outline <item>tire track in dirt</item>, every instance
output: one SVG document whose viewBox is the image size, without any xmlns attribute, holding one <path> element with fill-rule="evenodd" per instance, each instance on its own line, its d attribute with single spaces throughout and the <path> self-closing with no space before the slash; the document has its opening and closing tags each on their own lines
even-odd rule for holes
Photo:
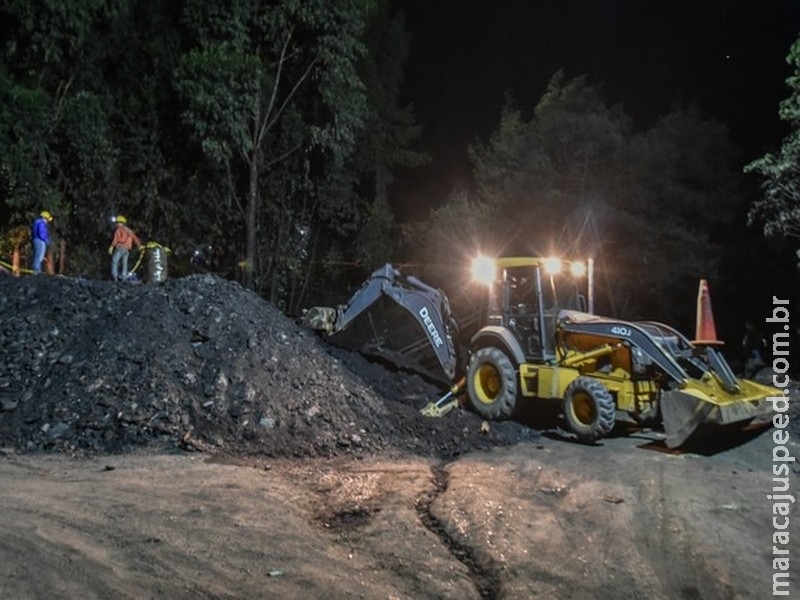
<svg viewBox="0 0 800 600">
<path fill-rule="evenodd" d="M 492 600 L 499 598 L 501 590 L 501 566 L 493 559 L 480 558 L 474 548 L 455 539 L 451 536 L 443 523 L 432 514 L 431 505 L 448 490 L 449 474 L 444 464 L 431 465 L 431 471 L 433 487 L 431 491 L 418 498 L 416 504 L 416 510 L 423 525 L 430 531 L 437 536 L 453 557 L 463 564 L 468 570 L 470 578 L 481 597 Z"/>
</svg>

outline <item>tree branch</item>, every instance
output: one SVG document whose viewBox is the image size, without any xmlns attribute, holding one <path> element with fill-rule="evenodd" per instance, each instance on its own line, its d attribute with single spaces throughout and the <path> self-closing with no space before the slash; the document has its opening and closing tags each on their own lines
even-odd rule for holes
<svg viewBox="0 0 800 600">
<path fill-rule="evenodd" d="M 274 165 L 284 160 L 289 156 L 301 148 L 303 145 L 302 141 L 278 156 L 274 158 L 265 164 L 265 168 L 269 168 Z"/>
<path fill-rule="evenodd" d="M 259 146 L 267 129 L 267 125 L 276 102 L 277 94 L 282 74 L 284 62 L 288 59 L 287 52 L 292 36 L 294 27 L 292 27 L 288 33 L 281 49 L 280 57 L 278 61 L 276 74 L 270 99 L 263 116 L 263 122 L 257 126 L 256 138 L 254 140 L 255 147 Z"/>
<path fill-rule="evenodd" d="M 256 141 L 259 147 L 267 132 L 279 119 L 288 104 L 293 98 L 299 88 L 308 78 L 312 70 L 316 65 L 319 57 L 315 57 L 307 66 L 279 107 L 275 110 L 274 108 L 277 97 L 277 91 L 281 76 L 283 64 L 287 59 L 286 54 L 292 31 L 291 30 L 283 45 L 271 97 L 260 129 Z"/>
</svg>

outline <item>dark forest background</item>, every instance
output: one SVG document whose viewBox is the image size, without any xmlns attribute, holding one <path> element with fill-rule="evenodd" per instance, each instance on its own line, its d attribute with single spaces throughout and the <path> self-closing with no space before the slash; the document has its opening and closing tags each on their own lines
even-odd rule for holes
<svg viewBox="0 0 800 600">
<path fill-rule="evenodd" d="M 798 196 L 790 185 L 797 183 L 798 48 L 786 49 L 795 72 L 787 82 L 787 101 L 774 111 L 786 124 L 787 140 L 775 155 L 749 156 L 732 142 L 726 124 L 691 99 L 674 103 L 670 111 L 644 124 L 625 112 L 625 99 L 609 98 L 591 73 L 575 77 L 556 71 L 535 105 L 520 105 L 509 91 L 492 134 L 469 145 L 472 179 L 442 197 L 416 198 L 414 210 L 399 205 L 392 186 L 400 173 L 408 180 L 432 159 L 418 145 L 422 131 L 412 105 L 403 101 L 404 70 L 411 40 L 401 9 L 384 0 L 173 1 L 165 0 L 2 0 L 0 14 L 0 261 L 6 261 L 15 244 L 28 251 L 25 236 L 32 220 L 45 208 L 55 215 L 52 251 L 65 253 L 64 275 L 106 278 L 112 216 L 123 213 L 141 238 L 168 246 L 171 275 L 191 273 L 189 258 L 197 246 L 213 246 L 210 268 L 251 288 L 292 316 L 309 305 L 344 301 L 370 272 L 388 261 L 446 291 L 457 312 L 470 306 L 470 288 L 463 278 L 475 253 L 560 255 L 572 258 L 594 257 L 599 312 L 628 319 L 646 318 L 672 323 L 692 335 L 698 279 L 709 280 L 720 337 L 738 343 L 746 321 L 764 322 L 772 295 L 789 296 L 797 308 Z M 423 214 L 411 221 L 394 216 Z"/>
</svg>

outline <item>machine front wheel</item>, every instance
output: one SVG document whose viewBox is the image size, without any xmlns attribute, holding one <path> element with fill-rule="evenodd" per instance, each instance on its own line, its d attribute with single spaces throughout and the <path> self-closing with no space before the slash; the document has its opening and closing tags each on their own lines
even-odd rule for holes
<svg viewBox="0 0 800 600">
<path fill-rule="evenodd" d="M 589 377 L 579 377 L 568 386 L 565 392 L 563 411 L 565 419 L 571 429 L 582 442 L 593 442 L 605 436 L 613 429 L 615 421 L 615 405 L 613 397 L 605 386 L 600 382 Z"/>
<path fill-rule="evenodd" d="M 498 348 L 492 347 L 485 347 L 478 350 L 472 355 L 467 372 L 467 382 L 468 394 L 472 408 L 485 419 L 494 420 L 506 419 L 512 416 L 517 406 L 518 392 L 517 375 L 515 366 L 506 354 Z"/>
</svg>

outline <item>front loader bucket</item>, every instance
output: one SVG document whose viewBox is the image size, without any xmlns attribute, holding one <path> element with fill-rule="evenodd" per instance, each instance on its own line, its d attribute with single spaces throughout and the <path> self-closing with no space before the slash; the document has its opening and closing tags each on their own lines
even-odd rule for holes
<svg viewBox="0 0 800 600">
<path fill-rule="evenodd" d="M 704 425 L 723 426 L 738 424 L 743 426 L 752 422 L 767 423 L 772 417 L 772 408 L 766 399 L 774 391 L 777 396 L 780 391 L 748 381 L 739 379 L 740 390 L 735 394 L 725 394 L 718 390 L 712 395 L 707 396 L 698 390 L 690 388 L 686 391 L 664 391 L 661 396 L 661 412 L 667 447 L 674 448 L 683 445 L 699 427 Z"/>
<path fill-rule="evenodd" d="M 661 401 L 661 411 L 667 446 L 672 449 L 681 446 L 701 424 L 705 422 L 709 413 L 713 410 L 713 405 L 684 392 L 676 391 L 662 392 Z"/>
</svg>

